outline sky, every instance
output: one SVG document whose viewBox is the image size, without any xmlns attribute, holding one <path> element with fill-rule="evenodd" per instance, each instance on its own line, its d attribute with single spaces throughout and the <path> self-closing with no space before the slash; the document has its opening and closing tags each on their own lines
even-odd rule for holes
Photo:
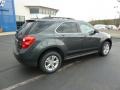
<svg viewBox="0 0 120 90">
<path fill-rule="evenodd" d="M 117 2 L 117 0 L 38 0 L 38 4 L 39 2 L 41 6 L 46 6 L 59 9 L 59 11 L 56 16 L 65 17 L 69 17 L 81 20 L 89 21 L 92 20 L 105 19 L 118 18 L 119 16 L 118 11 L 120 11 L 120 3 Z M 118 8 L 113 8 L 116 6 L 118 6 Z M 37 3 L 37 0 L 36 1 Z"/>
</svg>

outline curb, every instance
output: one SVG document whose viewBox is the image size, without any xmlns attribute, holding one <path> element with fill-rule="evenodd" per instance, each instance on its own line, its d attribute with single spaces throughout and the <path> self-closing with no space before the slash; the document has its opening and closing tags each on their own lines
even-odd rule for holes
<svg viewBox="0 0 120 90">
<path fill-rule="evenodd" d="M 120 39 L 120 37 L 118 37 L 112 36 L 112 38 L 116 39 Z"/>
<path fill-rule="evenodd" d="M 120 34 L 111 34 L 112 38 L 120 39 Z"/>
<path fill-rule="evenodd" d="M 0 33 L 0 36 L 5 36 L 9 35 L 13 35 L 17 32 L 2 32 L 4 33 Z"/>
</svg>

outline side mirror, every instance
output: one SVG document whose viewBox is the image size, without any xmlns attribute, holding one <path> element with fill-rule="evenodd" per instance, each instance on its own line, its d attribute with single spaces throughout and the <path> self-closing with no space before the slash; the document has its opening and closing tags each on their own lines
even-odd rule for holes
<svg viewBox="0 0 120 90">
<path fill-rule="evenodd" d="M 99 31 L 98 30 L 94 30 L 94 31 L 89 32 L 89 35 L 93 35 L 97 33 L 99 33 Z"/>
<path fill-rule="evenodd" d="M 93 31 L 89 32 L 89 35 L 94 35 L 95 33 L 96 32 Z"/>
<path fill-rule="evenodd" d="M 99 31 L 95 29 L 94 32 L 95 33 L 99 33 Z"/>
</svg>

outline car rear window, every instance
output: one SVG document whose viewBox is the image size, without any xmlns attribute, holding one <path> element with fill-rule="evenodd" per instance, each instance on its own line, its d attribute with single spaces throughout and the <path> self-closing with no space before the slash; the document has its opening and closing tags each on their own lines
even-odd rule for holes
<svg viewBox="0 0 120 90">
<path fill-rule="evenodd" d="M 41 21 L 34 23 L 34 24 L 31 29 L 30 28 L 29 34 L 33 34 L 41 32 L 48 29 L 50 27 L 56 22 L 54 21 Z"/>
<path fill-rule="evenodd" d="M 16 31 L 16 35 L 15 35 L 17 39 L 18 37 L 18 35 L 23 36 L 27 34 L 27 30 L 28 32 L 32 26 L 34 23 L 35 22 L 25 22 L 27 23 L 23 24 L 21 28 Z"/>
<path fill-rule="evenodd" d="M 25 23 L 24 23 L 20 29 L 17 30 L 19 31 L 23 30 L 21 31 L 27 31 L 33 24 L 33 22 L 27 22 Z"/>
</svg>

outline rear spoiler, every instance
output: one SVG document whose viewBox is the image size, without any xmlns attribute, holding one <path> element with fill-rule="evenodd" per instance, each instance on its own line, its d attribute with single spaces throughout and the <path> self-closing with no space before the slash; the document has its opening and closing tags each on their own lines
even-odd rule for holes
<svg viewBox="0 0 120 90">
<path fill-rule="evenodd" d="M 35 22 L 37 20 L 26 20 L 26 22 Z"/>
</svg>

